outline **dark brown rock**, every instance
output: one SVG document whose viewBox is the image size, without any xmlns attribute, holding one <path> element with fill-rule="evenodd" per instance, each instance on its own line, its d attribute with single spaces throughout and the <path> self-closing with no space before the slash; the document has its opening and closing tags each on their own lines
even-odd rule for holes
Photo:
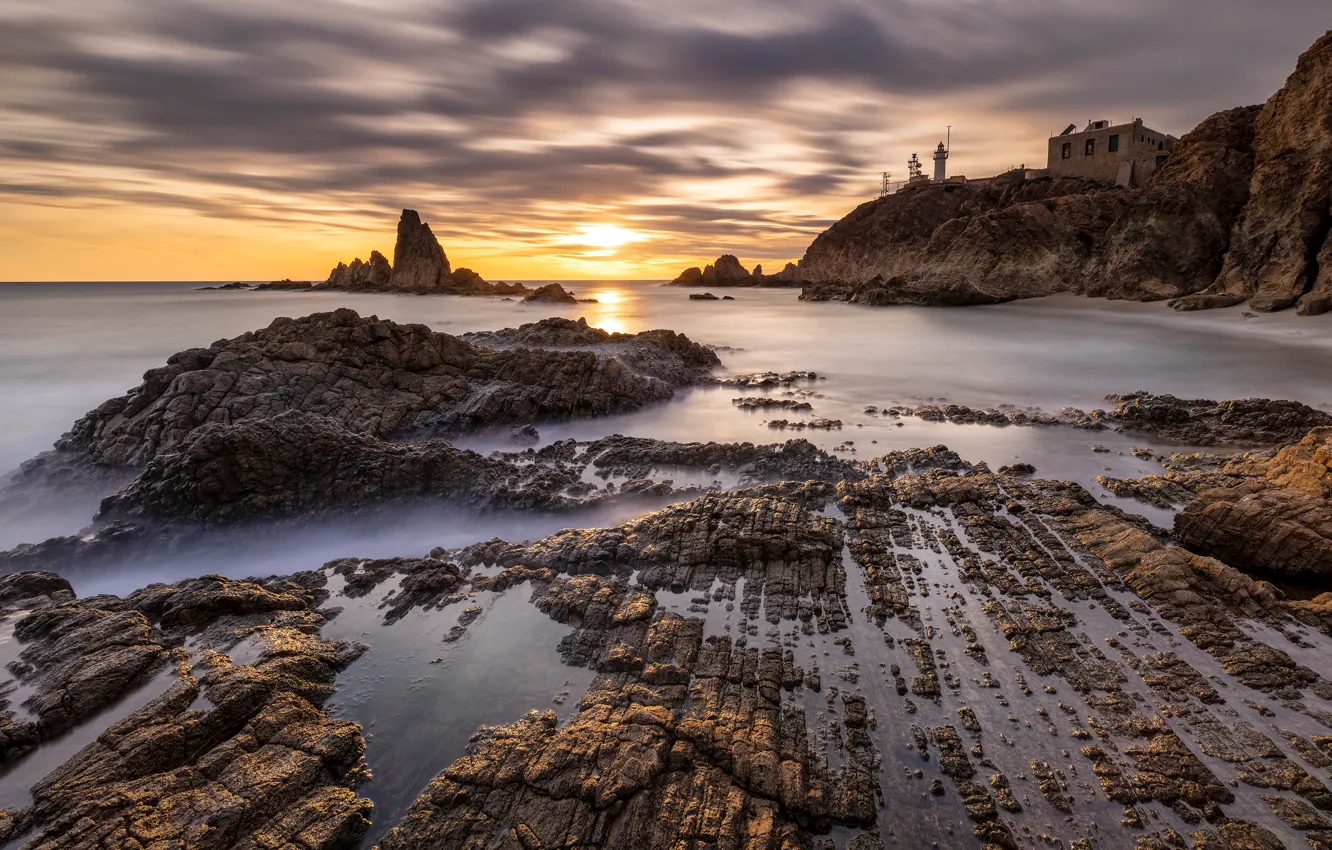
<svg viewBox="0 0 1332 850">
<path fill-rule="evenodd" d="M 388 260 L 378 250 L 370 252 L 370 261 L 364 262 L 358 258 L 354 259 L 350 265 L 340 262 L 332 271 L 321 287 L 349 291 L 383 291 L 389 287 L 392 270 Z"/>
<path fill-rule="evenodd" d="M 1223 269 L 1212 286 L 1197 297 L 1182 300 L 1177 306 L 1185 309 L 1236 304 L 1248 299 L 1253 310 L 1270 311 L 1296 306 L 1299 313 L 1309 315 L 1325 312 L 1332 306 L 1332 166 L 1332 126 L 1326 117 L 1332 113 L 1332 32 L 1327 33 L 1300 57 L 1295 70 L 1282 89 L 1268 100 L 1255 122 L 1254 169 L 1249 201 L 1233 235 Z"/>
<path fill-rule="evenodd" d="M 445 289 L 451 277 L 451 266 L 442 248 L 428 225 L 423 222 L 415 210 L 404 209 L 399 220 L 391 274 L 388 284 L 389 290 L 430 293 Z"/>
<path fill-rule="evenodd" d="M 573 293 L 566 290 L 558 283 L 552 283 L 541 287 L 529 293 L 522 299 L 523 303 L 562 304 L 574 304 L 578 303 Z"/>
<path fill-rule="evenodd" d="M 466 432 L 492 426 L 622 412 L 672 397 L 674 388 L 701 380 L 718 361 L 714 353 L 669 330 L 613 335 L 565 320 L 552 320 L 484 337 L 503 347 L 489 348 L 418 325 L 400 325 L 343 309 L 296 319 L 279 318 L 265 329 L 172 356 L 166 366 L 148 371 L 141 386 L 86 415 L 57 445 L 56 455 L 80 455 L 100 467 L 140 467 L 163 451 L 175 449 L 192 430 L 208 422 L 232 423 L 275 416 L 290 409 L 330 417 L 354 431 L 380 437 L 424 436 Z M 578 350 L 547 350 L 513 344 L 525 336 L 535 339 L 578 337 Z M 31 466 L 30 475 L 39 478 L 49 459 Z"/>
</svg>

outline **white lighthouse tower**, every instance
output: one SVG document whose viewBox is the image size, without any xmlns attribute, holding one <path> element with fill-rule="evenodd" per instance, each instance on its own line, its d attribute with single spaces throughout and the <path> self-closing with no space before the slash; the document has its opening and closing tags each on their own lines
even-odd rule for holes
<svg viewBox="0 0 1332 850">
<path fill-rule="evenodd" d="M 934 182 L 939 183 L 946 182 L 946 163 L 949 153 L 942 140 L 933 155 L 934 163 Z"/>
</svg>

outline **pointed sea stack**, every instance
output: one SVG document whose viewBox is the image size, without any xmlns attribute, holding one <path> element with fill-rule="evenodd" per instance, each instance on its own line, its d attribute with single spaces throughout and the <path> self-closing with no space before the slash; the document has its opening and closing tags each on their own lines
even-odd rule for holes
<svg viewBox="0 0 1332 850">
<path fill-rule="evenodd" d="M 427 223 L 422 222 L 416 210 L 404 209 L 398 224 L 392 272 L 387 285 L 390 290 L 426 293 L 437 292 L 447 289 L 451 281 L 451 268 L 448 258 Z"/>
</svg>

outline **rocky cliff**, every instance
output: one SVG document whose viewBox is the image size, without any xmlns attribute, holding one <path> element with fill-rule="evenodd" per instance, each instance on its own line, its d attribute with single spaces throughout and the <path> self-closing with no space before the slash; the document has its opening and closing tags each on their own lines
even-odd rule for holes
<svg viewBox="0 0 1332 850">
<path fill-rule="evenodd" d="M 1232 305 L 1248 299 L 1255 310 L 1270 311 L 1295 306 L 1301 315 L 1321 314 L 1332 308 L 1332 32 L 1328 32 L 1300 57 L 1295 71 L 1283 86 L 1263 107 L 1255 122 L 1254 162 L 1249 201 L 1233 234 L 1225 263 L 1214 284 L 1197 297 L 1183 300 L 1176 306 L 1185 309 Z"/>
<path fill-rule="evenodd" d="M 1067 292 L 1109 298 L 1148 301 L 1171 299 L 1178 310 L 1228 306 L 1249 300 L 1254 309 L 1269 311 L 1296 305 L 1301 314 L 1322 313 L 1332 306 L 1332 189 L 1332 35 L 1328 33 L 1300 58 L 1295 74 L 1266 105 L 1217 112 L 1184 137 L 1143 188 L 1130 190 L 1086 180 L 1039 178 L 1029 181 L 1016 171 L 983 184 L 909 186 L 893 195 L 863 204 L 812 242 L 797 271 L 807 283 L 801 298 L 873 304 L 954 305 L 988 303 Z"/>
</svg>

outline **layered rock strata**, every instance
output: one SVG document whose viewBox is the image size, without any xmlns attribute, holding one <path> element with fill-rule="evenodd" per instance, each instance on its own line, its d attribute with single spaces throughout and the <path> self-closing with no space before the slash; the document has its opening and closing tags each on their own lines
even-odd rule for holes
<svg viewBox="0 0 1332 850">
<path fill-rule="evenodd" d="M 85 719 L 129 690 L 157 686 L 162 693 L 108 728 L 93 742 L 33 785 L 31 805 L 0 811 L 0 841 L 26 834 L 26 846 L 47 848 L 181 846 L 204 848 L 261 848 L 293 845 L 312 850 L 352 850 L 368 828 L 373 805 L 353 790 L 364 773 L 364 742 L 358 725 L 333 719 L 320 706 L 331 693 L 334 676 L 358 656 L 364 647 L 323 640 L 316 634 L 324 618 L 313 611 L 321 592 L 293 581 L 243 582 L 211 577 L 168 585 L 154 585 L 127 596 L 58 601 L 23 616 L 15 625 L 15 637 L 24 642 L 18 672 L 35 690 L 26 702 L 33 719 L 20 719 L 12 706 L 3 715 L 6 762 L 21 759 L 25 747 Z M 244 642 L 260 648 L 253 663 L 237 663 L 226 653 Z"/>
</svg>

